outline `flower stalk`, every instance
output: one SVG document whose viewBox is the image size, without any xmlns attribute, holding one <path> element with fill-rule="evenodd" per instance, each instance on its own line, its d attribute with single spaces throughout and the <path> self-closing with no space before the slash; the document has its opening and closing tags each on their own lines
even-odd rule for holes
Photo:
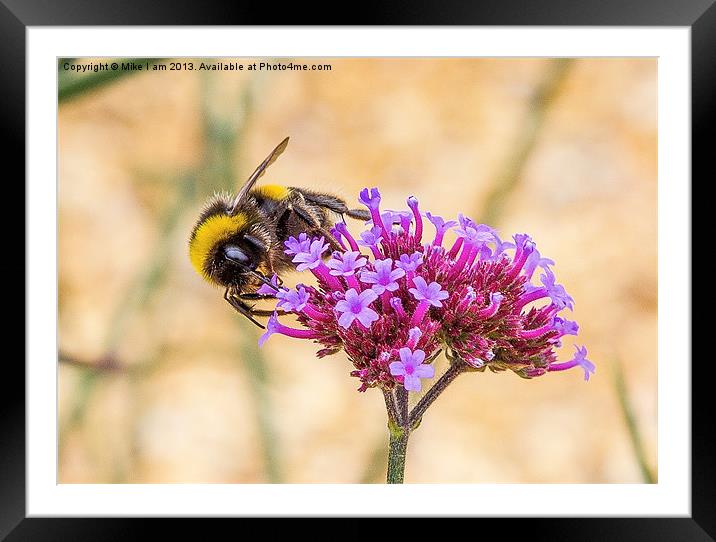
<svg viewBox="0 0 716 542">
<path fill-rule="evenodd" d="M 461 374 L 467 371 L 469 367 L 467 364 L 461 361 L 453 362 L 448 369 L 428 391 L 416 405 L 410 413 L 409 418 L 409 427 L 416 428 L 420 423 L 423 415 L 428 408 L 447 387 L 451 383 Z"/>
<path fill-rule="evenodd" d="M 387 484 L 402 484 L 404 481 L 404 475 L 407 452 L 407 448 L 410 431 L 409 428 L 401 426 L 390 421 L 388 425 L 390 438 L 388 458 L 387 479 Z"/>
<path fill-rule="evenodd" d="M 404 480 L 404 475 L 407 453 L 407 447 L 410 431 L 408 408 L 408 393 L 402 386 L 398 386 L 392 390 L 383 389 L 384 396 L 388 418 L 389 445 L 388 452 L 387 475 L 386 483 L 391 484 L 402 484 Z"/>
</svg>

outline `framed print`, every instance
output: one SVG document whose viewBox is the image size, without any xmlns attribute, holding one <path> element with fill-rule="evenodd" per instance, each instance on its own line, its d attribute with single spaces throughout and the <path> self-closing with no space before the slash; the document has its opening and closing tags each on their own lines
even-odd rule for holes
<svg viewBox="0 0 716 542">
<path fill-rule="evenodd" d="M 533 3 L 527 12 L 508 2 L 497 11 L 459 8 L 384 14 L 386 26 L 257 26 L 237 12 L 235 20 L 187 5 L 166 11 L 92 8 L 69 10 L 69 3 L 34 11 L 32 2 L 2 8 L 2 34 L 9 57 L 4 117 L 15 138 L 9 151 L 26 179 L 27 239 L 25 396 L 9 400 L 5 422 L 2 532 L 15 540 L 79 533 L 91 516 L 105 533 L 134 517 L 530 517 L 505 528 L 539 525 L 546 538 L 711 539 L 714 492 L 708 408 L 702 408 L 705 367 L 691 358 L 690 261 L 691 172 L 705 163 L 705 133 L 712 129 L 714 7 L 708 2 L 639 6 Z"/>
</svg>

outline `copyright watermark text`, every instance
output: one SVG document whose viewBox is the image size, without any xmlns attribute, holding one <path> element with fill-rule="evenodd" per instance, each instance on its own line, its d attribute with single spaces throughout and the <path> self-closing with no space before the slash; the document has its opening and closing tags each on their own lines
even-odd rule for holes
<svg viewBox="0 0 716 542">
<path fill-rule="evenodd" d="M 80 73 L 112 71 L 331 71 L 333 66 L 329 63 L 315 64 L 301 63 L 290 61 L 286 62 L 274 61 L 249 62 L 227 61 L 163 61 L 137 59 L 132 60 L 97 62 L 74 62 L 66 61 L 61 63 L 61 68 L 65 71 Z"/>
</svg>

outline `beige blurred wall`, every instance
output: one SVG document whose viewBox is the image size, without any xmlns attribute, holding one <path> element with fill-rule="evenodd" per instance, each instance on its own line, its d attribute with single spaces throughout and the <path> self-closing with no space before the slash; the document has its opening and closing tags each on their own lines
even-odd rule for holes
<svg viewBox="0 0 716 542">
<path fill-rule="evenodd" d="M 112 353 L 122 370 L 87 370 L 61 363 L 59 371 L 60 441 L 60 482 L 196 482 L 257 483 L 273 479 L 291 483 L 381 481 L 384 474 L 380 447 L 386 440 L 384 405 L 377 389 L 360 394 L 343 354 L 316 360 L 312 344 L 275 336 L 262 349 L 258 363 L 251 353 L 260 331 L 247 324 L 190 268 L 186 239 L 208 193 L 202 178 L 187 185 L 186 174 L 197 171 L 217 147 L 207 141 L 204 125 L 207 114 L 239 134 L 226 156 L 236 163 L 238 184 L 286 134 L 292 137 L 287 151 L 265 176 L 266 181 L 324 189 L 353 201 L 364 186 L 380 186 L 388 207 L 402 207 L 406 196 L 416 194 L 425 209 L 444 216 L 482 215 L 487 197 L 510 163 L 530 126 L 532 97 L 554 65 L 551 59 L 329 59 L 331 72 L 163 72 L 138 74 L 59 105 L 59 337 L 61 350 L 92 364 Z M 538 127 L 536 140 L 495 224 L 503 236 L 529 231 L 543 254 L 555 260 L 558 279 L 576 300 L 575 317 L 582 328 L 576 342 L 587 346 L 598 371 L 588 384 L 576 370 L 527 381 L 511 373 L 462 375 L 431 409 L 410 441 L 407 482 L 630 483 L 642 481 L 615 393 L 611 368 L 620 359 L 651 468 L 657 463 L 657 64 L 655 59 L 577 59 L 568 67 Z M 263 436 L 267 429 L 272 436 L 279 479 L 267 474 Z M 567 340 L 560 356 L 569 360 L 574 340 Z"/>
</svg>

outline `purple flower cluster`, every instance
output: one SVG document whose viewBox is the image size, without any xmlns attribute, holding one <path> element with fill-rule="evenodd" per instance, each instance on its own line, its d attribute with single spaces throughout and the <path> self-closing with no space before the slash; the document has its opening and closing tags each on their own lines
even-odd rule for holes
<svg viewBox="0 0 716 542">
<path fill-rule="evenodd" d="M 361 380 L 360 392 L 376 386 L 391 390 L 397 383 L 412 391 L 421 391 L 423 380 L 435 377 L 431 363 L 440 348 L 445 349 L 449 358 L 466 364 L 471 370 L 513 371 L 526 379 L 580 366 L 587 381 L 596 368 L 586 357 L 586 348 L 580 346 L 571 360 L 558 363 L 555 351 L 564 335 L 577 335 L 579 325 L 559 315 L 564 309 L 572 309 L 574 302 L 552 272 L 553 261 L 542 257 L 531 238 L 523 233 L 513 236 L 514 243 L 500 240 L 495 230 L 459 214 L 458 221 L 448 221 L 429 213 L 421 214 L 415 197 L 408 198 L 409 211 L 380 211 L 380 194 L 376 188 L 361 191 L 359 201 L 368 207 L 372 218 L 357 242 L 344 224 L 338 224 L 332 233 L 344 250 L 328 254 L 329 244 L 325 238 L 310 238 L 304 234 L 286 241 L 286 253 L 292 255 L 299 271 L 310 270 L 317 279 L 317 287 L 301 285 L 294 289 L 262 287 L 261 293 L 272 293 L 277 299 L 277 308 L 297 315 L 301 330 L 280 324 L 276 313 L 270 318 L 261 345 L 273 333 L 313 340 L 323 346 L 318 357 L 344 350 L 355 367 L 351 374 Z M 424 216 L 435 227 L 435 236 L 427 241 L 423 239 Z M 444 236 L 451 230 L 457 238 L 450 246 L 444 246 Z"/>
</svg>

